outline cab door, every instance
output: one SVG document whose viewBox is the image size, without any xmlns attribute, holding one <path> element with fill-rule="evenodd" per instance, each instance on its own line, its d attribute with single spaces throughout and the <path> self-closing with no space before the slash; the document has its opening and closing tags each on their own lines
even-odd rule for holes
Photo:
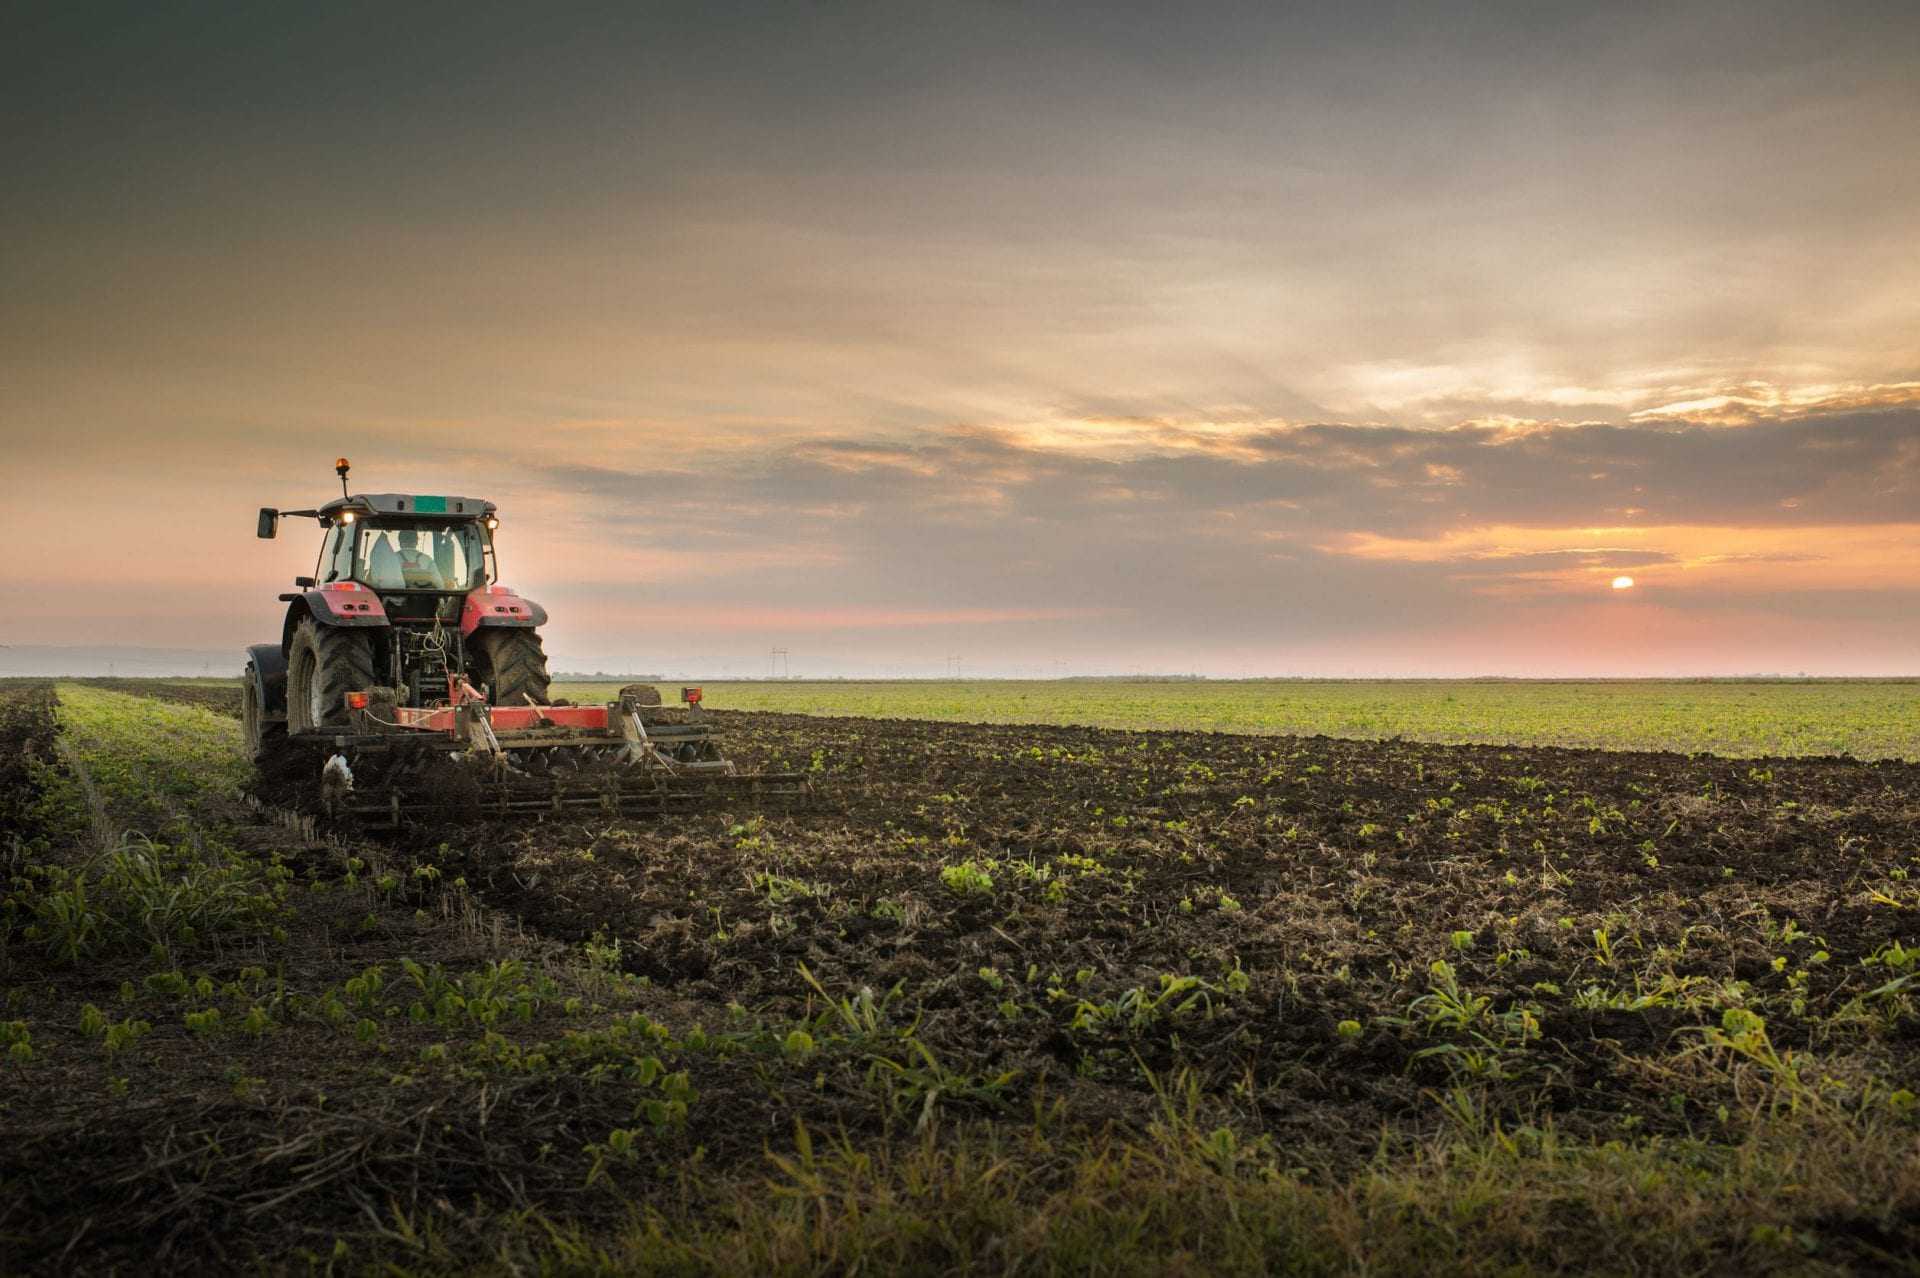
<svg viewBox="0 0 1920 1278">
<path fill-rule="evenodd" d="M 322 584 L 352 579 L 354 525 L 335 524 L 330 529 L 323 543 L 315 572 L 316 581 Z"/>
</svg>

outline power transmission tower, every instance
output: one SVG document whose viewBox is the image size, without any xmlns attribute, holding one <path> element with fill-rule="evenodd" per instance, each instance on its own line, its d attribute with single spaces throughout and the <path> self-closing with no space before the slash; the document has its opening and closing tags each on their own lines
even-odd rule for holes
<svg viewBox="0 0 1920 1278">
<path fill-rule="evenodd" d="M 769 648 L 769 656 L 768 675 L 769 679 L 780 677 L 790 678 L 790 666 L 788 649 L 779 647 Z"/>
</svg>

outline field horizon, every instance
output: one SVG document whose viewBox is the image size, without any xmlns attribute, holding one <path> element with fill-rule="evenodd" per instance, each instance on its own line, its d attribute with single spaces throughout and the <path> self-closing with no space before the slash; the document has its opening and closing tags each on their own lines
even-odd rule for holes
<svg viewBox="0 0 1920 1278">
<path fill-rule="evenodd" d="M 954 723 L 1058 725 L 1137 730 L 1224 732 L 1266 736 L 1326 736 L 1344 739 L 1709 753 L 1732 757 L 1852 757 L 1862 759 L 1920 759 L 1920 679 L 1824 679 L 1564 680 L 771 680 L 649 680 L 670 705 L 686 683 L 700 683 L 711 709 L 837 717 L 918 719 Z M 552 685 L 553 696 L 589 703 L 612 700 L 627 678 L 581 679 L 559 674 Z M 237 679 L 94 679 L 81 682 L 139 690 L 153 684 L 239 691 Z"/>
</svg>

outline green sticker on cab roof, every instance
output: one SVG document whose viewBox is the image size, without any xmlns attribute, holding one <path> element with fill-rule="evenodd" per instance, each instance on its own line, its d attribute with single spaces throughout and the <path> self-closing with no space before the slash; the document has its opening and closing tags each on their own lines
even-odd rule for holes
<svg viewBox="0 0 1920 1278">
<path fill-rule="evenodd" d="M 447 513 L 447 498 L 444 496 L 416 495 L 413 499 L 415 511 L 419 513 Z"/>
</svg>

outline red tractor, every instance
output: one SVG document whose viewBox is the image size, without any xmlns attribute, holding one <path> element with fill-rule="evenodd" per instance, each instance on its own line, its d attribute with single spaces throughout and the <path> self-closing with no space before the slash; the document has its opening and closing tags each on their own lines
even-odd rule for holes
<svg viewBox="0 0 1920 1278">
<path fill-rule="evenodd" d="M 743 775 L 721 755 L 697 688 L 683 689 L 684 707 L 665 708 L 650 686 L 632 685 L 603 707 L 549 702 L 550 676 L 538 629 L 548 618 L 541 606 L 500 585 L 493 535 L 500 524 L 494 503 L 461 496 L 347 492 L 348 461 L 336 463 L 343 495 L 313 510 L 259 512 L 258 537 L 274 538 L 281 518 L 314 517 L 325 532 L 316 569 L 279 598 L 288 605 L 279 642 L 248 648 L 243 713 L 248 745 L 257 766 L 276 770 L 305 758 L 317 764 L 320 794 L 329 811 L 401 822 L 408 813 L 431 807 L 448 816 L 446 794 L 482 814 L 596 807 L 616 811 L 657 810 L 720 785 L 746 789 L 755 797 L 803 793 L 805 781 L 792 774 Z M 427 778 L 451 755 L 478 786 L 431 784 Z"/>
</svg>

